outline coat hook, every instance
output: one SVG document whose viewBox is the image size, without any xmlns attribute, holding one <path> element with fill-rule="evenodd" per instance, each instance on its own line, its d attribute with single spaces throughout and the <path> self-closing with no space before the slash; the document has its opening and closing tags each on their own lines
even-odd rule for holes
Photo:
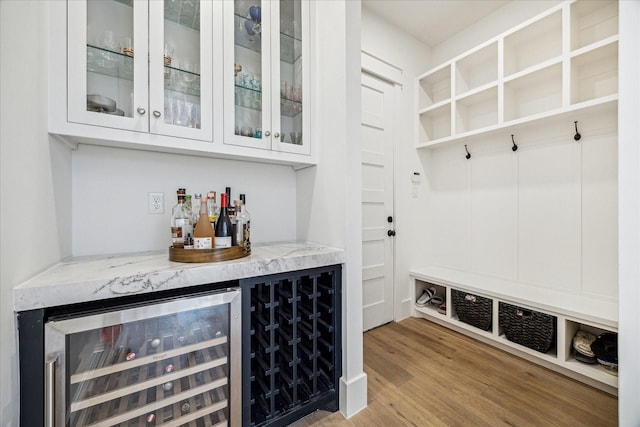
<svg viewBox="0 0 640 427">
<path fill-rule="evenodd" d="M 467 153 L 465 157 L 467 158 L 465 159 L 469 159 L 471 158 L 471 154 L 469 152 L 466 143 L 465 145 L 465 149 L 466 153 Z"/>
<path fill-rule="evenodd" d="M 581 135 L 578 131 L 577 124 L 578 122 L 576 121 L 574 122 L 576 134 L 574 135 L 574 139 L 575 141 L 579 141 L 581 139 Z"/>
<path fill-rule="evenodd" d="M 514 152 L 518 150 L 518 146 L 516 144 L 514 140 L 514 135 L 512 134 L 511 136 L 513 145 L 512 147 L 512 151 L 514 151 Z"/>
</svg>

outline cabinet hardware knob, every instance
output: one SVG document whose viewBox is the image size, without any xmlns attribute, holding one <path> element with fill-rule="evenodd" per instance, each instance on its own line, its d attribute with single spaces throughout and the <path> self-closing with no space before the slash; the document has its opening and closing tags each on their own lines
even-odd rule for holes
<svg viewBox="0 0 640 427">
<path fill-rule="evenodd" d="M 514 139 L 514 135 L 513 134 L 511 135 L 512 141 L 512 151 L 514 151 L 514 152 L 518 150 L 518 146 L 516 144 Z"/>
<path fill-rule="evenodd" d="M 265 136 L 268 137 L 271 135 L 270 131 L 265 131 Z"/>
<path fill-rule="evenodd" d="M 139 107 L 138 106 L 137 111 L 140 115 L 144 115 L 146 112 L 145 108 Z"/>
<path fill-rule="evenodd" d="M 392 216 L 388 216 L 387 218 L 387 222 L 390 223 L 394 222 L 393 221 L 393 217 Z"/>
<path fill-rule="evenodd" d="M 579 122 L 575 121 L 574 123 L 575 127 L 575 132 L 574 139 L 575 141 L 579 141 L 581 139 L 581 135 L 578 131 L 577 123 Z"/>
<path fill-rule="evenodd" d="M 277 132 L 274 133 L 274 138 L 276 138 L 276 139 L 280 137 L 280 134 Z"/>
<path fill-rule="evenodd" d="M 396 234 L 395 230 L 388 230 L 387 233 L 387 235 L 391 237 L 396 235 Z"/>
<path fill-rule="evenodd" d="M 160 111 L 154 110 L 153 113 L 154 117 L 159 118 L 161 115 Z"/>
</svg>

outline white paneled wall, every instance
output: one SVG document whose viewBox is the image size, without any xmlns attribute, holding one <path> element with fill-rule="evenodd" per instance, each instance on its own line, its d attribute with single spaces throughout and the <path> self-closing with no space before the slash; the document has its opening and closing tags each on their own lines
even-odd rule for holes
<svg viewBox="0 0 640 427">
<path fill-rule="evenodd" d="M 176 204 L 176 188 L 185 187 L 188 194 L 203 193 L 213 189 L 219 195 L 229 185 L 232 191 L 232 198 L 238 198 L 239 193 L 246 193 L 247 206 L 251 213 L 252 243 L 296 240 L 296 182 L 295 173 L 291 167 L 132 150 L 80 145 L 78 150 L 73 152 L 73 256 L 132 252 L 167 249 L 170 245 L 169 227 L 172 207 Z M 164 214 L 148 214 L 148 192 L 163 192 L 165 197 Z"/>
<path fill-rule="evenodd" d="M 433 265 L 501 278 L 542 288 L 552 288 L 574 294 L 586 294 L 615 299 L 617 292 L 617 135 L 615 113 L 576 117 L 582 138 L 579 142 L 574 141 L 573 121 L 565 120 L 513 130 L 519 150 L 512 151 L 511 134 L 475 139 L 467 145 L 472 156 L 467 161 L 464 144 L 458 143 L 432 149 L 424 163 L 430 193 L 425 201 L 424 212 L 429 229 L 423 239 Z"/>
</svg>

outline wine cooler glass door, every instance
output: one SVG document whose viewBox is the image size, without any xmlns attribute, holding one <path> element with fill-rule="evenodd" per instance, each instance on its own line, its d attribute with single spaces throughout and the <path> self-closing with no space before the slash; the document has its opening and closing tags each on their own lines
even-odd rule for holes
<svg viewBox="0 0 640 427">
<path fill-rule="evenodd" d="M 213 2 L 194 0 L 165 0 L 149 2 L 150 88 L 150 129 L 152 133 L 212 141 L 212 96 L 213 44 L 212 40 Z"/>
<path fill-rule="evenodd" d="M 84 426 L 89 425 L 143 426 L 216 425 L 239 425 L 241 407 L 239 290 L 205 295 L 99 314 L 48 322 L 45 328 L 45 342 L 47 366 L 46 396 L 52 410 L 47 411 L 55 421 L 52 425 Z"/>
<path fill-rule="evenodd" d="M 276 4 L 279 8 L 279 29 L 276 33 L 274 44 L 276 51 L 274 55 L 280 60 L 276 63 L 279 68 L 279 79 L 275 81 L 274 85 L 279 86 L 279 96 L 274 99 L 273 109 L 277 112 L 273 117 L 279 117 L 279 124 L 276 125 L 280 135 L 275 142 L 279 150 L 296 153 L 310 154 L 310 146 L 307 133 L 302 130 L 309 130 L 309 114 L 303 103 L 304 96 L 308 93 L 308 39 L 309 5 L 307 1 L 295 0 L 281 0 Z"/>
<path fill-rule="evenodd" d="M 145 2 L 104 1 L 68 1 L 68 109 L 69 121 L 130 130 L 148 131 L 148 122 L 146 114 L 148 101 L 147 24 L 148 7 Z"/>
</svg>

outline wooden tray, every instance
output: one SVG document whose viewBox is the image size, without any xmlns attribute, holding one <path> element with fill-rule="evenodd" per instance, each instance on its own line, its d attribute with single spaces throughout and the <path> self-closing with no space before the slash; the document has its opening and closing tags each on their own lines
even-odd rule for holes
<svg viewBox="0 0 640 427">
<path fill-rule="evenodd" d="M 230 248 L 204 249 L 186 249 L 169 247 L 169 260 L 172 261 L 190 263 L 199 263 L 216 262 L 232 260 L 248 256 L 251 252 L 245 252 L 243 248 L 239 246 L 235 246 Z"/>
</svg>

